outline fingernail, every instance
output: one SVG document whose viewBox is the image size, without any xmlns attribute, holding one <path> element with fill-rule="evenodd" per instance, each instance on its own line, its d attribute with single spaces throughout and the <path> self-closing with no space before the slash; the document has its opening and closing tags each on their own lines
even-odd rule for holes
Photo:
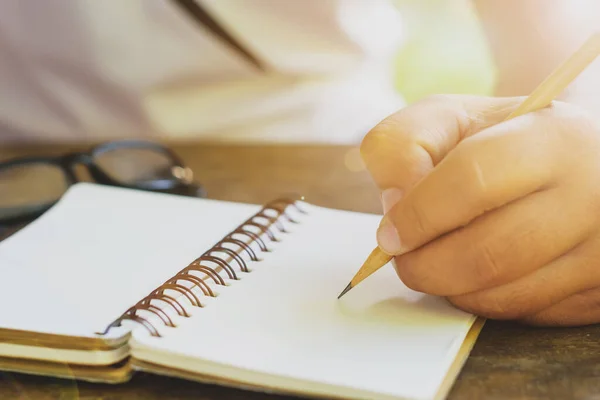
<svg viewBox="0 0 600 400">
<path fill-rule="evenodd" d="M 384 217 L 378 229 L 377 234 L 377 239 L 379 247 L 386 253 L 390 255 L 394 255 L 399 253 L 402 251 L 402 247 L 399 235 L 396 229 L 390 220 L 386 217 Z"/>
<path fill-rule="evenodd" d="M 381 193 L 381 200 L 384 214 L 388 212 L 397 202 L 401 200 L 403 192 L 397 188 L 388 188 Z"/>
</svg>

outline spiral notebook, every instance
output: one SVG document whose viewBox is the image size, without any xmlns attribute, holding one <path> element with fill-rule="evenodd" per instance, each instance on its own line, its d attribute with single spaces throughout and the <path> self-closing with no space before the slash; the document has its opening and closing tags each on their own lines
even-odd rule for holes
<svg viewBox="0 0 600 400">
<path fill-rule="evenodd" d="M 481 329 L 481 320 L 452 307 L 443 299 L 411 291 L 400 282 L 391 265 L 384 267 L 340 300 L 336 298 L 376 243 L 374 233 L 381 216 L 318 207 L 306 201 L 283 198 L 259 205 L 190 198 L 82 183 L 74 185 L 50 211 L 0 244 L 0 366 L 2 370 L 119 384 L 140 371 L 259 391 L 295 394 L 304 397 L 362 399 L 429 399 L 446 397 Z"/>
</svg>

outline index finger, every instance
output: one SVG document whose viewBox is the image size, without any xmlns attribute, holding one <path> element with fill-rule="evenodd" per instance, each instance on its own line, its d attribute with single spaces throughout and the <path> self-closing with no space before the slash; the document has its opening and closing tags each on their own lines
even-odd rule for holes
<svg viewBox="0 0 600 400">
<path fill-rule="evenodd" d="M 402 254 L 418 247 L 446 233 L 463 226 L 487 211 L 498 207 L 538 190 L 551 181 L 554 174 L 552 160 L 559 156 L 553 153 L 553 143 L 548 136 L 552 131 L 551 121 L 541 121 L 535 118 L 525 118 L 494 126 L 462 143 L 441 162 L 431 173 L 420 182 L 384 216 L 377 233 L 378 244 L 385 252 L 394 255 Z"/>
<path fill-rule="evenodd" d="M 378 187 L 382 190 L 393 188 L 406 192 L 427 174 L 463 139 L 501 121 L 520 104 L 522 98 L 491 98 L 472 96 L 437 95 L 429 97 L 403 109 L 385 119 L 371 130 L 362 141 L 360 150 L 364 163 Z"/>
</svg>

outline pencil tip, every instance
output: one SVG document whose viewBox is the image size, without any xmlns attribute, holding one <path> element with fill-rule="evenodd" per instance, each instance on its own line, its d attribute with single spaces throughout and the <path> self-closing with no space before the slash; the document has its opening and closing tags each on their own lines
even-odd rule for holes
<svg viewBox="0 0 600 400">
<path fill-rule="evenodd" d="M 338 297 L 339 300 L 344 294 L 345 294 L 352 289 L 352 283 L 349 283 L 346 287 L 340 294 Z"/>
</svg>

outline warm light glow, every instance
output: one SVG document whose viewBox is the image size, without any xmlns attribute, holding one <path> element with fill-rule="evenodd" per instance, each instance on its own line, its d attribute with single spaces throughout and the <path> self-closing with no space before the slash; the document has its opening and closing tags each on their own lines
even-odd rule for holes
<svg viewBox="0 0 600 400">
<path fill-rule="evenodd" d="M 355 172 L 363 171 L 366 167 L 361 157 L 359 148 L 354 148 L 350 150 L 345 154 L 344 161 L 345 165 L 348 170 Z"/>
<path fill-rule="evenodd" d="M 179 166 L 175 166 L 173 167 L 172 168 L 172 172 L 173 176 L 185 183 L 188 184 L 192 182 L 193 180 L 193 172 L 190 168 L 186 167 L 184 168 Z"/>
</svg>

